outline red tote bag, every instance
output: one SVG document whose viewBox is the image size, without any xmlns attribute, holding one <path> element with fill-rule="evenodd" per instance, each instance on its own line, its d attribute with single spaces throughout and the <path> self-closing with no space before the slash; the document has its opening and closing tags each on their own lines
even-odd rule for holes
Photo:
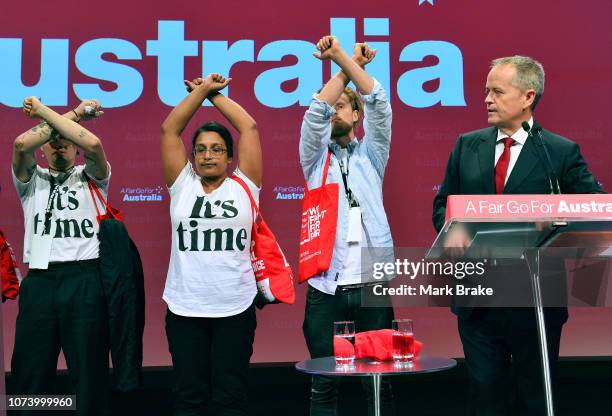
<svg viewBox="0 0 612 416">
<path fill-rule="evenodd" d="M 248 187 L 242 179 L 236 176 L 231 177 L 242 186 L 249 197 L 252 208 L 255 214 L 252 231 L 251 260 L 259 293 L 270 303 L 280 303 L 293 304 L 295 300 L 295 292 L 293 282 L 293 273 L 274 235 L 264 220 L 258 207 L 254 200 Z"/>
<path fill-rule="evenodd" d="M 321 187 L 309 190 L 306 184 L 302 205 L 302 217 L 299 253 L 299 282 L 301 283 L 314 276 L 329 269 L 331 261 L 336 234 L 336 230 L 338 210 L 338 202 L 339 184 L 326 184 L 332 151 L 328 151 L 323 173 L 322 183 Z"/>
</svg>

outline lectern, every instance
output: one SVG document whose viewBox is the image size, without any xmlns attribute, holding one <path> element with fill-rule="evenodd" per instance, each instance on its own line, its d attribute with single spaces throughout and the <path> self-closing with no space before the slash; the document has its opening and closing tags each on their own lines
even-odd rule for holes
<svg viewBox="0 0 612 416">
<path fill-rule="evenodd" d="M 532 305 L 535 309 L 541 357 L 545 396 L 548 416 L 554 416 L 551 382 L 543 307 L 548 306 L 567 306 L 566 281 L 561 285 L 553 285 L 552 294 L 543 291 L 542 278 L 546 272 L 545 261 L 564 266 L 566 259 L 579 260 L 596 258 L 608 262 L 612 257 L 612 195 L 602 194 L 575 194 L 571 195 L 453 195 L 448 197 L 445 224 L 427 255 L 429 259 L 448 257 L 448 244 L 446 240 L 455 227 L 464 227 L 472 239 L 462 258 L 484 260 L 493 264 L 527 264 L 532 296 Z M 512 304 L 516 299 L 510 297 L 500 297 L 488 306 L 527 306 Z M 477 301 L 470 306 L 482 306 Z M 609 271 L 610 267 L 602 269 Z"/>
</svg>

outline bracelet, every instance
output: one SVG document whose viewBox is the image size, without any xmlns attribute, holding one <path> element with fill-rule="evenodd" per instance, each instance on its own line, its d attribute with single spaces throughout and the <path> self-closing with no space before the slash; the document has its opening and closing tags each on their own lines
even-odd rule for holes
<svg viewBox="0 0 612 416">
<path fill-rule="evenodd" d="M 219 91 L 216 91 L 209 93 L 206 98 L 209 100 L 210 100 L 214 97 L 221 94 Z"/>
<path fill-rule="evenodd" d="M 82 120 L 80 118 L 74 109 L 70 110 L 73 112 L 76 118 L 75 122 L 78 123 Z"/>
</svg>

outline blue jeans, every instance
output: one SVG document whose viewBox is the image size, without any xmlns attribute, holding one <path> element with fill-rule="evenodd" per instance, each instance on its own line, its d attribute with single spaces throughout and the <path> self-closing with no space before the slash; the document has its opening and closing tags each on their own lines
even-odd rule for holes
<svg viewBox="0 0 612 416">
<path fill-rule="evenodd" d="M 333 321 L 351 320 L 355 322 L 356 332 L 390 328 L 393 317 L 393 307 L 362 307 L 362 289 L 337 290 L 336 295 L 328 295 L 310 286 L 307 293 L 305 317 L 303 330 L 311 358 L 318 358 L 333 355 Z M 337 405 L 339 377 L 313 376 L 312 381 L 310 405 L 310 416 L 337 416 Z M 389 381 L 383 378 L 381 384 L 381 414 L 387 416 L 395 414 L 392 391 Z M 371 378 L 363 377 L 362 382 L 368 405 L 368 414 L 374 415 L 373 398 L 373 387 Z"/>
</svg>

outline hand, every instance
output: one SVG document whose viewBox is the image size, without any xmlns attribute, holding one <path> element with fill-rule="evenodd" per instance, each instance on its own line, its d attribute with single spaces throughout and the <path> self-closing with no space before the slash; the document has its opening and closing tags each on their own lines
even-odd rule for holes
<svg viewBox="0 0 612 416">
<path fill-rule="evenodd" d="M 79 121 L 84 120 L 90 120 L 99 117 L 105 113 L 101 109 L 101 105 L 99 101 L 94 99 L 88 99 L 83 101 L 73 110 L 79 119 Z"/>
<path fill-rule="evenodd" d="M 221 75 L 217 73 L 214 73 L 209 75 L 205 79 L 201 78 L 197 78 L 191 81 L 185 80 L 184 82 L 186 86 L 187 91 L 190 92 L 198 88 L 207 88 L 209 94 L 220 91 L 228 85 L 233 78 L 226 78 Z"/>
<path fill-rule="evenodd" d="M 210 90 L 209 93 L 214 93 L 219 91 L 226 87 L 230 82 L 232 78 L 226 78 L 221 75 L 217 73 L 213 73 L 208 75 L 205 80 L 204 83 L 209 85 Z"/>
<path fill-rule="evenodd" d="M 40 111 L 44 106 L 37 97 L 31 96 L 24 99 L 23 104 L 23 111 L 28 117 L 33 118 L 41 118 Z"/>
<path fill-rule="evenodd" d="M 328 35 L 321 38 L 317 43 L 316 47 L 319 53 L 313 53 L 313 56 L 321 60 L 334 59 L 341 50 L 340 43 L 335 36 Z"/>
<path fill-rule="evenodd" d="M 464 255 L 466 249 L 469 245 L 471 239 L 465 227 L 460 224 L 456 224 L 449 232 L 445 239 L 444 244 L 447 253 L 452 257 L 459 257 Z"/>
<path fill-rule="evenodd" d="M 184 80 L 185 85 L 188 92 L 189 93 L 194 90 L 197 86 L 201 85 L 204 81 L 203 78 L 196 78 L 191 81 L 187 80 Z"/>
<path fill-rule="evenodd" d="M 363 68 L 373 60 L 376 55 L 377 51 L 376 49 L 372 49 L 365 43 L 356 43 L 353 52 L 352 58 L 359 66 Z"/>
</svg>

